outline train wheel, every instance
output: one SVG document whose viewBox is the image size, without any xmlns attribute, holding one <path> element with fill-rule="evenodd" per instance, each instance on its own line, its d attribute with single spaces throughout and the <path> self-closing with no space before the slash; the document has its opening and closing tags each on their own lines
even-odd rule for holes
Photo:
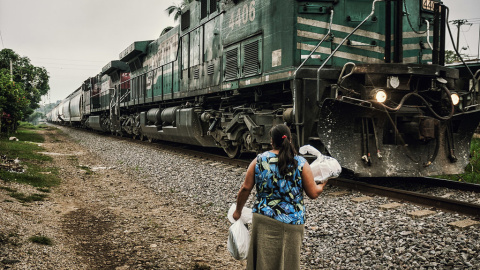
<svg viewBox="0 0 480 270">
<path fill-rule="evenodd" d="M 223 148 L 225 152 L 228 156 L 229 157 L 233 159 L 239 157 L 240 155 L 240 148 L 237 144 L 237 146 L 234 146 L 230 145 L 229 147 Z"/>
<path fill-rule="evenodd" d="M 152 137 L 148 137 L 148 142 L 151 143 L 152 143 L 154 139 Z"/>
</svg>

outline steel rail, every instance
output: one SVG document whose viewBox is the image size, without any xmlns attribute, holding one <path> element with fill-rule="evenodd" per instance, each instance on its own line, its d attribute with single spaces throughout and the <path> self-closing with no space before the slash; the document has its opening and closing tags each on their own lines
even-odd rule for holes
<svg viewBox="0 0 480 270">
<path fill-rule="evenodd" d="M 468 191 L 473 192 L 480 193 L 480 184 L 476 184 L 464 182 L 435 178 L 427 177 L 391 177 L 387 178 L 383 177 L 373 177 L 371 178 L 360 178 L 357 180 L 361 181 L 381 185 L 382 182 L 385 182 L 386 178 L 389 182 L 394 182 L 398 184 L 422 184 L 427 185 L 431 187 L 443 187 L 463 191 Z"/>
<path fill-rule="evenodd" d="M 423 194 L 415 192 L 400 190 L 366 183 L 358 181 L 341 178 L 330 179 L 328 183 L 335 186 L 345 188 L 357 190 L 364 193 L 369 193 L 409 202 L 438 209 L 449 211 L 472 216 L 480 216 L 480 205 L 471 203 Z"/>
</svg>

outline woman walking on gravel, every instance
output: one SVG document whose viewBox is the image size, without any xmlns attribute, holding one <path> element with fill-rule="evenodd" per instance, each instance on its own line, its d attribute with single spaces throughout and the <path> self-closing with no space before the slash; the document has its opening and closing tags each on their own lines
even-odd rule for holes
<svg viewBox="0 0 480 270">
<path fill-rule="evenodd" d="M 287 270 L 300 268 L 300 253 L 304 230 L 304 221 L 305 207 L 303 197 L 303 190 L 309 198 L 314 199 L 321 194 L 326 183 L 316 185 L 309 163 L 302 157 L 297 155 L 294 147 L 291 142 L 292 138 L 289 128 L 282 124 L 274 127 L 270 130 L 271 141 L 273 149 L 258 155 L 249 165 L 245 179 L 238 193 L 236 210 L 233 215 L 235 220 L 239 219 L 243 208 L 255 184 L 256 187 L 256 198 L 253 208 L 253 222 L 252 233 L 247 261 L 247 269 L 276 269 L 283 269 Z"/>
</svg>

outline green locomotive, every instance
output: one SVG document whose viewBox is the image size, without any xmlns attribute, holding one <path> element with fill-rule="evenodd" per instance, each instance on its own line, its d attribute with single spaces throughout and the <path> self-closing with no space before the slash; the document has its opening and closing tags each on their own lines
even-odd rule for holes
<svg viewBox="0 0 480 270">
<path fill-rule="evenodd" d="M 468 162 L 471 137 L 480 120 L 480 115 L 475 92 L 455 89 L 458 71 L 444 67 L 447 8 L 440 1 L 422 0 L 196 0 L 183 9 L 180 24 L 153 40 L 134 42 L 121 53 L 119 59 L 108 64 L 98 76 L 88 79 L 82 87 L 84 103 L 82 123 L 91 128 L 152 140 L 156 139 L 212 147 L 221 147 L 232 159 L 245 152 L 260 152 L 270 148 L 269 130 L 274 124 L 285 123 L 290 126 L 297 146 L 308 144 L 337 159 L 344 168 L 360 176 L 420 176 L 461 173 Z"/>
</svg>

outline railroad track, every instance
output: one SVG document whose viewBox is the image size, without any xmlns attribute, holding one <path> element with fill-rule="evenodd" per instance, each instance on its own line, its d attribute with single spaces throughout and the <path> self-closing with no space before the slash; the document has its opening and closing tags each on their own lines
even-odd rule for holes
<svg viewBox="0 0 480 270">
<path fill-rule="evenodd" d="M 373 184 L 363 181 L 354 180 L 342 178 L 338 178 L 329 180 L 329 183 L 335 186 L 356 190 L 363 193 L 379 195 L 402 201 L 407 201 L 412 203 L 443 210 L 456 212 L 462 214 L 473 216 L 480 216 L 480 204 L 473 203 L 450 199 L 406 190 Z M 471 191 L 479 190 L 479 185 L 464 183 L 461 186 L 456 183 L 450 183 L 451 181 L 437 179 L 440 186 L 456 187 L 460 187 L 464 190 L 469 187 L 471 187 Z M 434 184 L 433 178 L 426 178 L 424 180 Z M 414 178 L 418 180 L 419 178 Z"/>
<path fill-rule="evenodd" d="M 434 178 L 423 177 L 407 178 L 393 177 L 391 178 L 363 178 L 356 180 L 342 178 L 338 178 L 329 180 L 329 184 L 340 187 L 359 191 L 363 193 L 372 194 L 388 197 L 395 200 L 404 201 L 425 206 L 472 216 L 480 216 L 480 204 L 472 203 L 424 194 L 420 192 L 409 191 L 404 188 L 393 188 L 391 184 L 403 186 L 413 182 L 417 185 L 423 185 L 439 187 L 444 187 L 460 191 L 471 191 L 480 193 L 480 185 Z M 220 153 L 210 153 L 181 146 L 180 148 L 163 143 L 159 147 L 171 149 L 173 151 L 204 158 L 240 167 L 247 168 L 252 159 L 231 159 Z"/>
<path fill-rule="evenodd" d="M 472 216 L 480 216 L 480 204 L 467 202 L 429 195 L 424 193 L 407 190 L 411 184 L 428 186 L 443 187 L 461 191 L 470 191 L 480 193 L 480 185 L 467 183 L 426 177 L 403 178 L 399 177 L 383 178 L 371 178 L 349 179 L 340 177 L 335 179 L 330 179 L 329 184 L 339 187 L 349 189 L 356 190 L 366 194 L 372 194 L 380 196 L 384 196 L 395 200 L 404 201 L 425 206 Z M 159 141 L 155 143 L 145 141 L 135 140 L 130 137 L 122 137 L 111 135 L 103 135 L 112 137 L 120 140 L 131 141 L 143 145 L 147 145 L 178 154 L 208 160 L 246 169 L 255 155 L 248 155 L 241 159 L 231 159 L 226 156 L 221 149 L 213 149 L 197 148 L 193 146 L 175 143 Z"/>
</svg>

